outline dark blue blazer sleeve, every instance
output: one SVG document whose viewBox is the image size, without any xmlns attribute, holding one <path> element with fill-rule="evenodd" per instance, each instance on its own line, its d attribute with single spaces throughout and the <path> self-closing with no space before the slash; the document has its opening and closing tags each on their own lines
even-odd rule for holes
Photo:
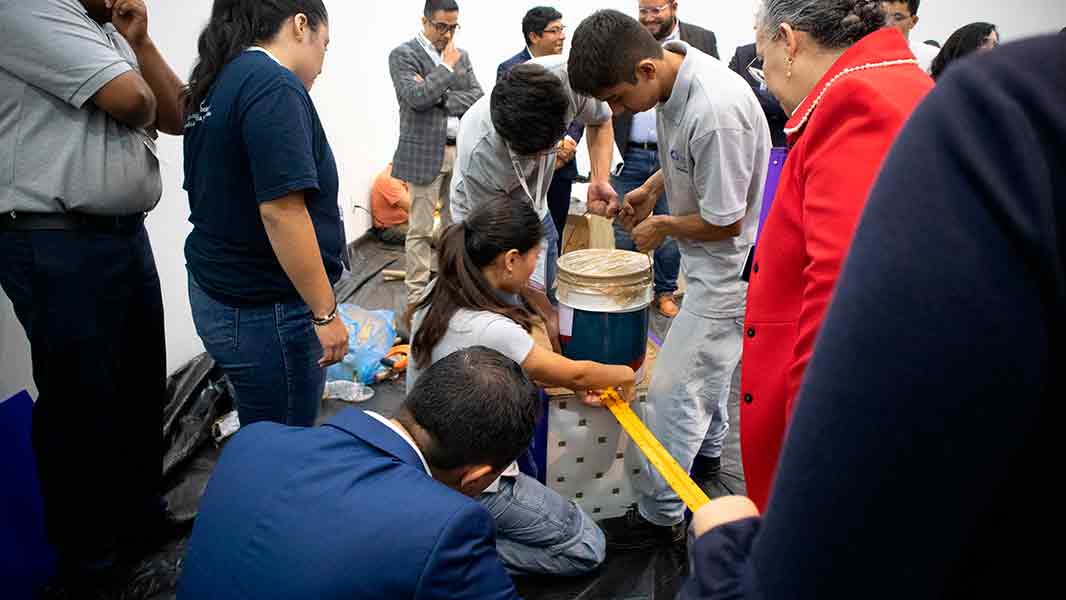
<svg viewBox="0 0 1066 600">
<path fill-rule="evenodd" d="M 490 514 L 480 505 L 468 504 L 454 514 L 441 530 L 436 546 L 429 557 L 415 595 L 416 600 L 438 599 L 443 600 L 509 600 L 519 598 L 510 577 L 506 572 L 496 550 L 494 540 L 494 523 Z"/>
</svg>

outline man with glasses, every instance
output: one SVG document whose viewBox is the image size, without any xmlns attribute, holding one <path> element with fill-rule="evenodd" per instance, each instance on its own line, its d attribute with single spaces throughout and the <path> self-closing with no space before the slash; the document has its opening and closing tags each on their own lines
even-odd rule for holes
<svg viewBox="0 0 1066 600">
<path fill-rule="evenodd" d="M 531 204 L 541 217 L 545 231 L 545 243 L 524 298 L 544 317 L 553 346 L 558 350 L 558 317 L 549 296 L 553 290 L 558 253 L 558 234 L 548 209 L 547 195 L 556 167 L 557 147 L 566 134 L 568 125 L 576 121 L 585 124 L 591 164 L 591 177 L 587 199 L 589 213 L 613 218 L 619 211 L 618 197 L 609 181 L 610 162 L 613 155 L 612 129 L 608 124 L 612 113 L 605 103 L 571 91 L 567 71 L 567 60 L 562 54 L 539 57 L 510 69 L 496 85 L 490 97 L 482 98 L 471 107 L 462 123 L 450 197 L 453 220 L 460 222 L 476 207 L 490 199 L 503 196 Z"/>
<path fill-rule="evenodd" d="M 762 74 L 762 59 L 757 56 L 756 45 L 752 43 L 737 48 L 729 64 L 729 68 L 741 76 L 751 87 L 761 106 L 768 122 L 773 148 L 784 148 L 787 144 L 784 127 L 789 117 L 784 111 L 777 99 L 769 92 Z"/>
<path fill-rule="evenodd" d="M 921 0 L 883 1 L 882 6 L 886 15 L 886 26 L 896 28 L 910 41 L 910 33 L 919 23 L 918 12 Z M 917 43 L 911 42 L 910 46 L 924 71 L 929 72 L 933 60 L 938 53 L 937 49 L 925 43 Z"/>
<path fill-rule="evenodd" d="M 468 54 L 455 46 L 455 36 L 459 28 L 459 10 L 455 0 L 426 0 L 422 21 L 422 29 L 415 38 L 394 49 L 389 55 L 389 66 L 400 110 L 400 136 L 393 160 L 393 176 L 409 184 L 411 195 L 411 206 L 406 243 L 406 282 L 408 301 L 413 303 L 421 296 L 430 279 L 435 211 L 439 208 L 443 223 L 448 221 L 448 197 L 455 158 L 460 119 L 475 102 L 484 95 L 472 68 Z"/>
<path fill-rule="evenodd" d="M 611 179 L 619 196 L 623 196 L 642 184 L 659 169 L 655 109 L 635 115 L 627 111 L 616 116 L 613 121 L 615 142 L 624 161 Z M 677 16 L 677 2 L 658 0 L 639 0 L 639 22 L 658 41 L 664 44 L 678 39 L 718 59 L 716 38 L 714 32 L 680 21 Z M 663 316 L 671 318 L 677 315 L 679 307 L 674 297 L 680 266 L 680 254 L 675 240 L 669 238 L 654 254 L 654 278 L 655 306 Z M 635 246 L 631 237 L 617 219 L 613 224 L 616 248 L 634 250 Z M 657 215 L 669 214 L 666 195 L 658 199 L 653 212 Z"/>
<path fill-rule="evenodd" d="M 539 6 L 528 11 L 522 21 L 522 27 L 525 49 L 498 66 L 497 79 L 498 81 L 514 66 L 538 57 L 562 54 L 566 37 L 566 27 L 562 21 L 563 15 L 553 7 Z M 547 197 L 548 207 L 559 238 L 558 251 L 562 252 L 561 240 L 569 211 L 571 200 L 572 185 L 578 174 L 575 158 L 577 146 L 585 130 L 579 122 L 570 123 L 566 136 L 559 142 L 556 152 L 556 171 L 552 178 Z"/>
</svg>

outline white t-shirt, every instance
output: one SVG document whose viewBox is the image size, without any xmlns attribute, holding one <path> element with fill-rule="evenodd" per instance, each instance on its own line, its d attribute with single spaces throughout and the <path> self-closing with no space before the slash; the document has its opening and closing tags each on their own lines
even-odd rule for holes
<svg viewBox="0 0 1066 600">
<path fill-rule="evenodd" d="M 909 42 L 911 50 L 919 62 L 920 66 L 926 73 L 930 72 L 932 63 L 939 52 L 938 48 L 931 46 L 922 42 L 911 41 Z"/>
<path fill-rule="evenodd" d="M 670 98 L 657 106 L 657 125 L 660 157 L 671 216 L 698 214 L 711 225 L 726 226 L 741 220 L 741 233 L 738 237 L 712 242 L 678 240 L 687 286 L 683 306 L 699 316 L 721 318 L 743 316 L 748 285 L 740 279 L 746 256 L 754 241 L 768 167 L 771 141 L 765 114 L 747 82 L 721 62 L 681 41 L 665 44 L 666 49 L 685 54 Z"/>
<path fill-rule="evenodd" d="M 488 311 L 473 311 L 461 309 L 450 320 L 446 334 L 438 341 L 431 354 L 432 364 L 459 350 L 475 346 L 484 346 L 497 351 L 520 365 L 524 362 L 534 345 L 533 337 L 519 325 L 507 317 Z M 415 366 L 412 359 L 407 370 L 407 391 L 412 390 L 423 370 Z M 411 335 L 412 339 L 420 327 L 427 309 L 422 309 L 413 314 Z M 511 463 L 501 476 L 513 476 L 519 473 L 517 463 Z M 498 479 L 485 490 L 494 493 L 498 488 Z"/>
</svg>

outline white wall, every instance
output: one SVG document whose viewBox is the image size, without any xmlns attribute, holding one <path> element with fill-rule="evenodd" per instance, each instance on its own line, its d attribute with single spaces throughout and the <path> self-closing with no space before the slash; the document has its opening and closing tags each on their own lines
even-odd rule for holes
<svg viewBox="0 0 1066 600">
<path fill-rule="evenodd" d="M 396 103 L 386 64 L 390 49 L 413 36 L 419 25 L 423 0 L 394 0 L 386 2 L 326 0 L 331 14 L 331 44 L 325 70 L 313 93 L 341 168 L 341 201 L 350 240 L 370 225 L 367 214 L 354 206 L 367 206 L 367 190 L 372 177 L 392 157 L 398 126 Z M 183 244 L 189 231 L 187 198 L 181 188 L 181 139 L 165 138 L 160 144 L 165 192 L 159 207 L 150 216 L 148 223 L 163 285 L 168 347 L 168 370 L 173 370 L 203 350 L 193 328 L 187 300 Z M 555 5 L 563 14 L 571 33 L 583 17 L 600 8 L 615 8 L 635 15 L 637 0 L 536 0 L 518 2 L 510 0 L 459 0 L 461 29 L 456 43 L 470 52 L 477 75 L 487 93 L 491 89 L 497 64 L 522 49 L 520 22 L 525 10 L 538 3 Z M 1006 41 L 1044 32 L 1057 31 L 1066 25 L 1066 3 L 1062 0 L 926 0 L 920 12 L 921 22 L 913 34 L 919 39 L 937 38 L 942 42 L 959 26 L 980 19 L 998 24 Z M 189 74 L 194 60 L 197 35 L 210 12 L 211 0 L 187 0 L 180 2 L 149 0 L 151 30 L 154 39 L 174 68 L 183 76 Z M 751 42 L 756 0 L 680 0 L 679 11 L 681 18 L 716 31 L 723 59 L 728 60 L 736 46 Z M 8 389 L 21 389 L 29 384 L 27 345 L 7 303 L 0 294 L 0 399 Z"/>
</svg>

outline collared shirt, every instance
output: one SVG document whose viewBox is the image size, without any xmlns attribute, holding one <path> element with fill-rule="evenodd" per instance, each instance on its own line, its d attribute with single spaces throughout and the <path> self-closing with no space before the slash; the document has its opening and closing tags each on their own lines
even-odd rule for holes
<svg viewBox="0 0 1066 600">
<path fill-rule="evenodd" d="M 119 122 L 91 102 L 92 97 L 114 79 L 138 67 L 135 52 L 111 24 L 101 26 L 90 18 L 78 0 L 54 0 L 47 2 L 28 2 L 24 0 L 0 0 L 1 30 L 5 48 L 0 55 L 0 212 L 18 211 L 52 213 L 71 211 L 104 215 L 131 215 L 152 210 L 161 197 L 162 187 L 154 141 L 144 130 L 136 130 Z"/>
<path fill-rule="evenodd" d="M 635 114 L 632 121 L 632 125 L 630 130 L 629 141 L 637 143 L 657 143 L 656 109 L 653 108 L 643 112 Z M 679 25 L 679 21 L 675 21 L 674 27 L 670 34 L 663 40 L 663 45 L 673 41 L 680 41 Z"/>
<path fill-rule="evenodd" d="M 424 456 L 419 448 L 413 441 L 407 432 L 397 425 L 391 420 L 373 411 L 366 410 L 364 413 L 380 422 L 391 429 L 409 445 L 415 452 L 421 461 L 425 471 L 428 476 L 433 477 L 431 470 Z"/>
<path fill-rule="evenodd" d="M 543 185 L 538 194 L 538 180 L 550 181 L 555 172 L 554 147 L 547 155 L 548 160 L 524 158 L 519 161 L 526 185 L 521 184 L 506 143 L 496 131 L 491 119 L 491 95 L 479 98 L 464 116 L 459 134 L 450 197 L 452 219 L 456 222 L 462 222 L 472 210 L 491 198 L 505 196 L 524 202 L 532 201 L 534 208 L 542 219 L 549 213 L 546 200 L 549 185 Z M 567 70 L 567 58 L 563 55 L 551 55 L 531 59 L 528 63 L 539 64 L 560 79 L 570 101 L 565 118 L 567 123 L 578 121 L 592 126 L 610 121 L 611 111 L 607 104 L 590 97 L 578 94 L 571 90 Z M 541 173 L 542 163 L 547 170 Z"/>
<path fill-rule="evenodd" d="M 659 151 L 671 216 L 698 215 L 707 223 L 722 227 L 741 221 L 741 234 L 737 237 L 711 242 L 678 240 L 687 284 L 684 308 L 700 316 L 722 318 L 743 316 L 747 285 L 740 278 L 745 259 L 754 239 L 769 161 L 771 142 L 764 112 L 747 82 L 721 62 L 682 42 L 668 42 L 665 49 L 685 55 L 669 99 L 657 106 Z"/>
<path fill-rule="evenodd" d="M 449 71 L 454 73 L 454 69 L 448 64 L 443 62 L 442 55 L 433 45 L 431 41 L 425 36 L 423 32 L 419 31 L 416 38 L 423 49 L 434 62 L 436 66 L 443 66 Z M 447 120 L 447 137 L 450 139 L 456 139 L 458 135 L 460 120 L 458 116 L 449 116 Z"/>
<path fill-rule="evenodd" d="M 939 53 L 939 49 L 923 42 L 909 42 L 910 49 L 917 59 L 923 71 L 929 74 L 933 61 Z"/>
</svg>

